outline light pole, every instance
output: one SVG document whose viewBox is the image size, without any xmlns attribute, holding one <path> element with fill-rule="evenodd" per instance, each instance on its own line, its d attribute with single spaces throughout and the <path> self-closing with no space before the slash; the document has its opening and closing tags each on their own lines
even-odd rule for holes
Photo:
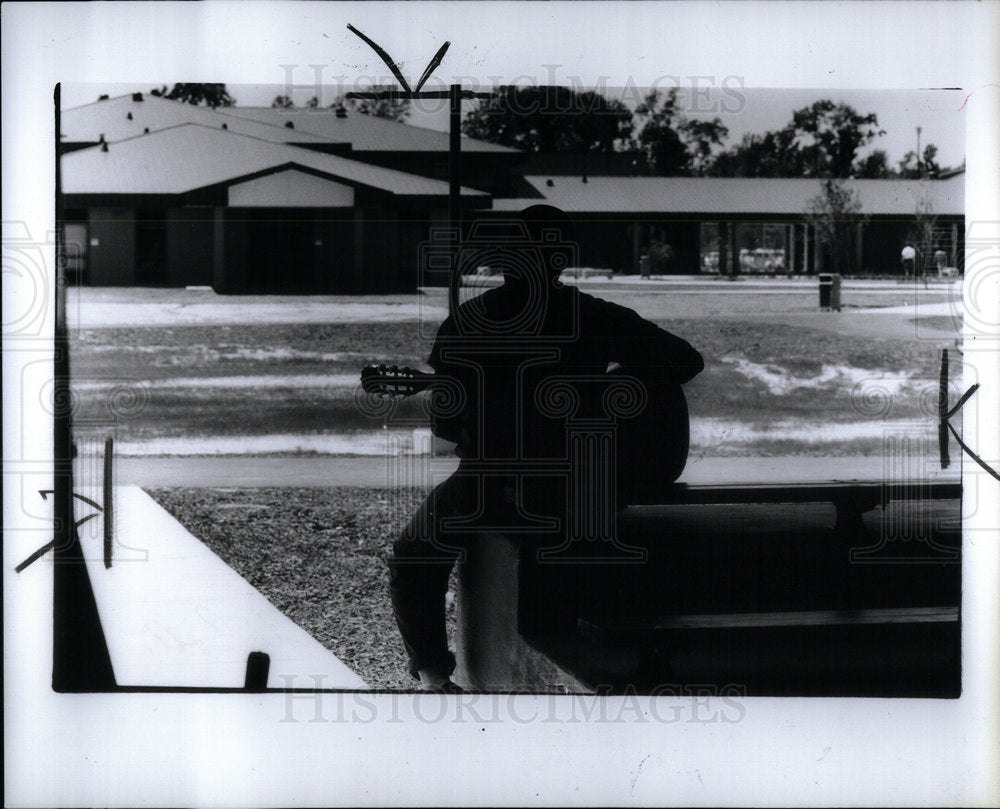
<svg viewBox="0 0 1000 809">
<path fill-rule="evenodd" d="M 450 104 L 449 127 L 449 227 L 452 234 L 452 262 L 449 286 L 449 313 L 455 317 L 458 308 L 460 279 L 458 256 L 461 222 L 460 161 L 461 145 L 460 114 L 462 99 L 490 99 L 494 94 L 462 90 L 459 84 L 452 84 L 447 91 L 438 90 L 421 92 L 422 87 L 442 60 L 451 43 L 446 41 L 430 61 L 419 79 L 415 89 L 411 89 L 389 54 L 376 43 L 349 23 L 347 28 L 372 47 L 389 68 L 403 89 L 366 92 L 348 92 L 345 97 L 375 100 L 418 99 L 448 99 Z"/>
<path fill-rule="evenodd" d="M 918 176 L 921 180 L 923 177 L 921 151 L 921 137 L 922 127 L 918 126 L 916 127 L 917 141 L 917 150 L 916 152 Z"/>
</svg>

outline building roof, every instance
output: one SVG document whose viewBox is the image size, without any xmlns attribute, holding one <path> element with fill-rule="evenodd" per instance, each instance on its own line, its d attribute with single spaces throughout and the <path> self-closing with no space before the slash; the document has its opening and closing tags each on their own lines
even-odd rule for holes
<svg viewBox="0 0 1000 809">
<path fill-rule="evenodd" d="M 449 148 L 449 133 L 364 114 L 348 112 L 346 117 L 338 117 L 332 108 L 304 109 L 300 108 L 228 107 L 221 114 L 265 123 L 284 128 L 288 122 L 293 123 L 295 130 L 315 134 L 335 143 L 350 143 L 355 151 L 424 151 L 447 152 Z M 505 153 L 518 154 L 519 150 L 463 136 L 461 140 L 461 151 L 475 153 Z"/>
<path fill-rule="evenodd" d="M 66 154 L 62 159 L 62 183 L 64 194 L 181 194 L 215 185 L 230 183 L 279 167 L 297 166 L 354 185 L 370 187 L 402 196 L 448 196 L 448 183 L 300 147 L 276 143 L 212 127 L 189 123 L 109 144 L 107 152 L 99 145 Z M 489 194 L 463 187 L 462 196 L 479 198 L 488 203 Z"/>
<path fill-rule="evenodd" d="M 131 95 L 124 95 L 61 111 L 61 142 L 80 143 L 98 142 L 102 136 L 109 144 L 144 134 L 146 129 L 151 133 L 187 123 L 197 123 L 208 127 L 222 129 L 224 125 L 230 131 L 277 143 L 327 143 L 328 139 L 318 135 L 294 130 L 275 124 L 227 115 L 203 106 L 198 106 L 148 95 L 139 95 L 144 100 L 138 101 Z"/>
<path fill-rule="evenodd" d="M 304 108 L 224 107 L 213 109 L 146 94 L 127 94 L 63 110 L 61 114 L 61 141 L 72 143 L 98 142 L 102 136 L 110 143 L 185 123 L 198 123 L 206 126 L 222 128 L 279 143 L 326 143 L 349 144 L 358 151 L 447 152 L 450 146 L 448 133 L 349 111 L 346 117 L 339 118 L 331 108 L 308 109 Z M 516 149 L 462 136 L 462 152 L 479 153 L 520 153 Z"/>
<path fill-rule="evenodd" d="M 802 215 L 811 199 L 820 192 L 820 181 L 813 179 L 707 178 L 699 177 L 591 177 L 571 176 L 536 176 L 524 178 L 543 196 L 544 201 L 569 213 L 685 214 Z M 961 215 L 964 211 L 964 174 L 944 180 L 846 180 L 847 186 L 859 194 L 863 213 L 870 215 L 913 215 L 919 200 L 928 199 L 933 213 L 941 215 Z M 516 211 L 543 201 L 538 199 L 494 199 L 493 210 Z"/>
</svg>

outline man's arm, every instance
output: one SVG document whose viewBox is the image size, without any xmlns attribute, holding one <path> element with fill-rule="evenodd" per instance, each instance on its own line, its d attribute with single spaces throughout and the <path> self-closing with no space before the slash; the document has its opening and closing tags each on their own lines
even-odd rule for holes
<svg viewBox="0 0 1000 809">
<path fill-rule="evenodd" d="M 680 384 L 688 382 L 705 368 L 704 358 L 690 343 L 643 318 L 635 311 L 619 305 L 602 301 L 604 305 L 602 315 L 604 338 L 608 342 L 612 360 L 633 371 L 666 372 L 672 380 Z"/>
<path fill-rule="evenodd" d="M 462 388 L 461 395 L 465 396 L 465 406 L 455 414 L 445 417 L 433 411 L 431 428 L 434 435 L 458 445 L 468 442 L 468 414 L 470 390 L 463 371 L 468 371 L 461 366 L 449 363 L 442 359 L 442 349 L 455 334 L 453 320 L 449 317 L 440 326 L 428 360 L 429 364 L 437 376 L 446 377 L 459 383 Z M 430 394 L 434 395 L 433 385 Z M 444 399 L 452 398 L 445 394 Z"/>
</svg>

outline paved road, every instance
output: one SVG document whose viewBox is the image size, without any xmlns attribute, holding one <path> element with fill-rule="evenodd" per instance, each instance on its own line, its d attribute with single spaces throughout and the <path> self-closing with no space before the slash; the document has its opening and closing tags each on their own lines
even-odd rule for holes
<svg viewBox="0 0 1000 809">
<path fill-rule="evenodd" d="M 457 464 L 454 458 L 431 458 L 427 456 L 403 456 L 399 458 L 324 456 L 306 457 L 203 456 L 199 457 L 129 457 L 116 459 L 115 480 L 117 485 L 133 484 L 145 487 L 267 487 L 358 486 L 369 487 L 426 486 L 449 475 Z M 841 480 L 882 480 L 886 473 L 884 459 L 877 456 L 822 458 L 794 456 L 758 458 L 691 458 L 681 480 L 690 483 L 758 483 L 823 482 Z M 908 468 L 907 473 L 912 474 L 918 470 L 929 478 L 958 480 L 958 469 L 954 464 L 949 470 L 941 471 L 936 461 L 929 460 L 925 469 Z"/>
</svg>

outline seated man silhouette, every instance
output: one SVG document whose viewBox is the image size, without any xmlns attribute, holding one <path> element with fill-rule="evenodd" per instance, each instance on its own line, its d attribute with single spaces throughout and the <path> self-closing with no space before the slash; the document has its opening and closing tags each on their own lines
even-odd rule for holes
<svg viewBox="0 0 1000 809">
<path fill-rule="evenodd" d="M 659 374 L 680 385 L 703 370 L 703 358 L 692 346 L 625 307 L 596 298 L 557 281 L 560 273 L 575 257 L 566 215 L 555 207 L 540 205 L 523 210 L 518 221 L 488 224 L 494 231 L 487 244 L 474 245 L 482 262 L 503 270 L 504 283 L 468 301 L 441 324 L 428 361 L 455 405 L 447 412 L 437 412 L 432 427 L 435 435 L 455 443 L 460 465 L 454 474 L 435 488 L 394 543 L 390 562 L 390 591 L 396 620 L 409 658 L 409 671 L 426 690 L 458 691 L 450 677 L 456 665 L 446 637 L 445 602 L 450 569 L 473 545 L 507 529 L 537 542 L 548 530 L 533 525 L 567 525 L 567 425 L 556 410 L 571 393 L 561 382 L 586 387 L 587 380 L 602 379 L 615 364 L 638 377 Z M 686 456 L 687 414 L 683 414 Z"/>
</svg>

